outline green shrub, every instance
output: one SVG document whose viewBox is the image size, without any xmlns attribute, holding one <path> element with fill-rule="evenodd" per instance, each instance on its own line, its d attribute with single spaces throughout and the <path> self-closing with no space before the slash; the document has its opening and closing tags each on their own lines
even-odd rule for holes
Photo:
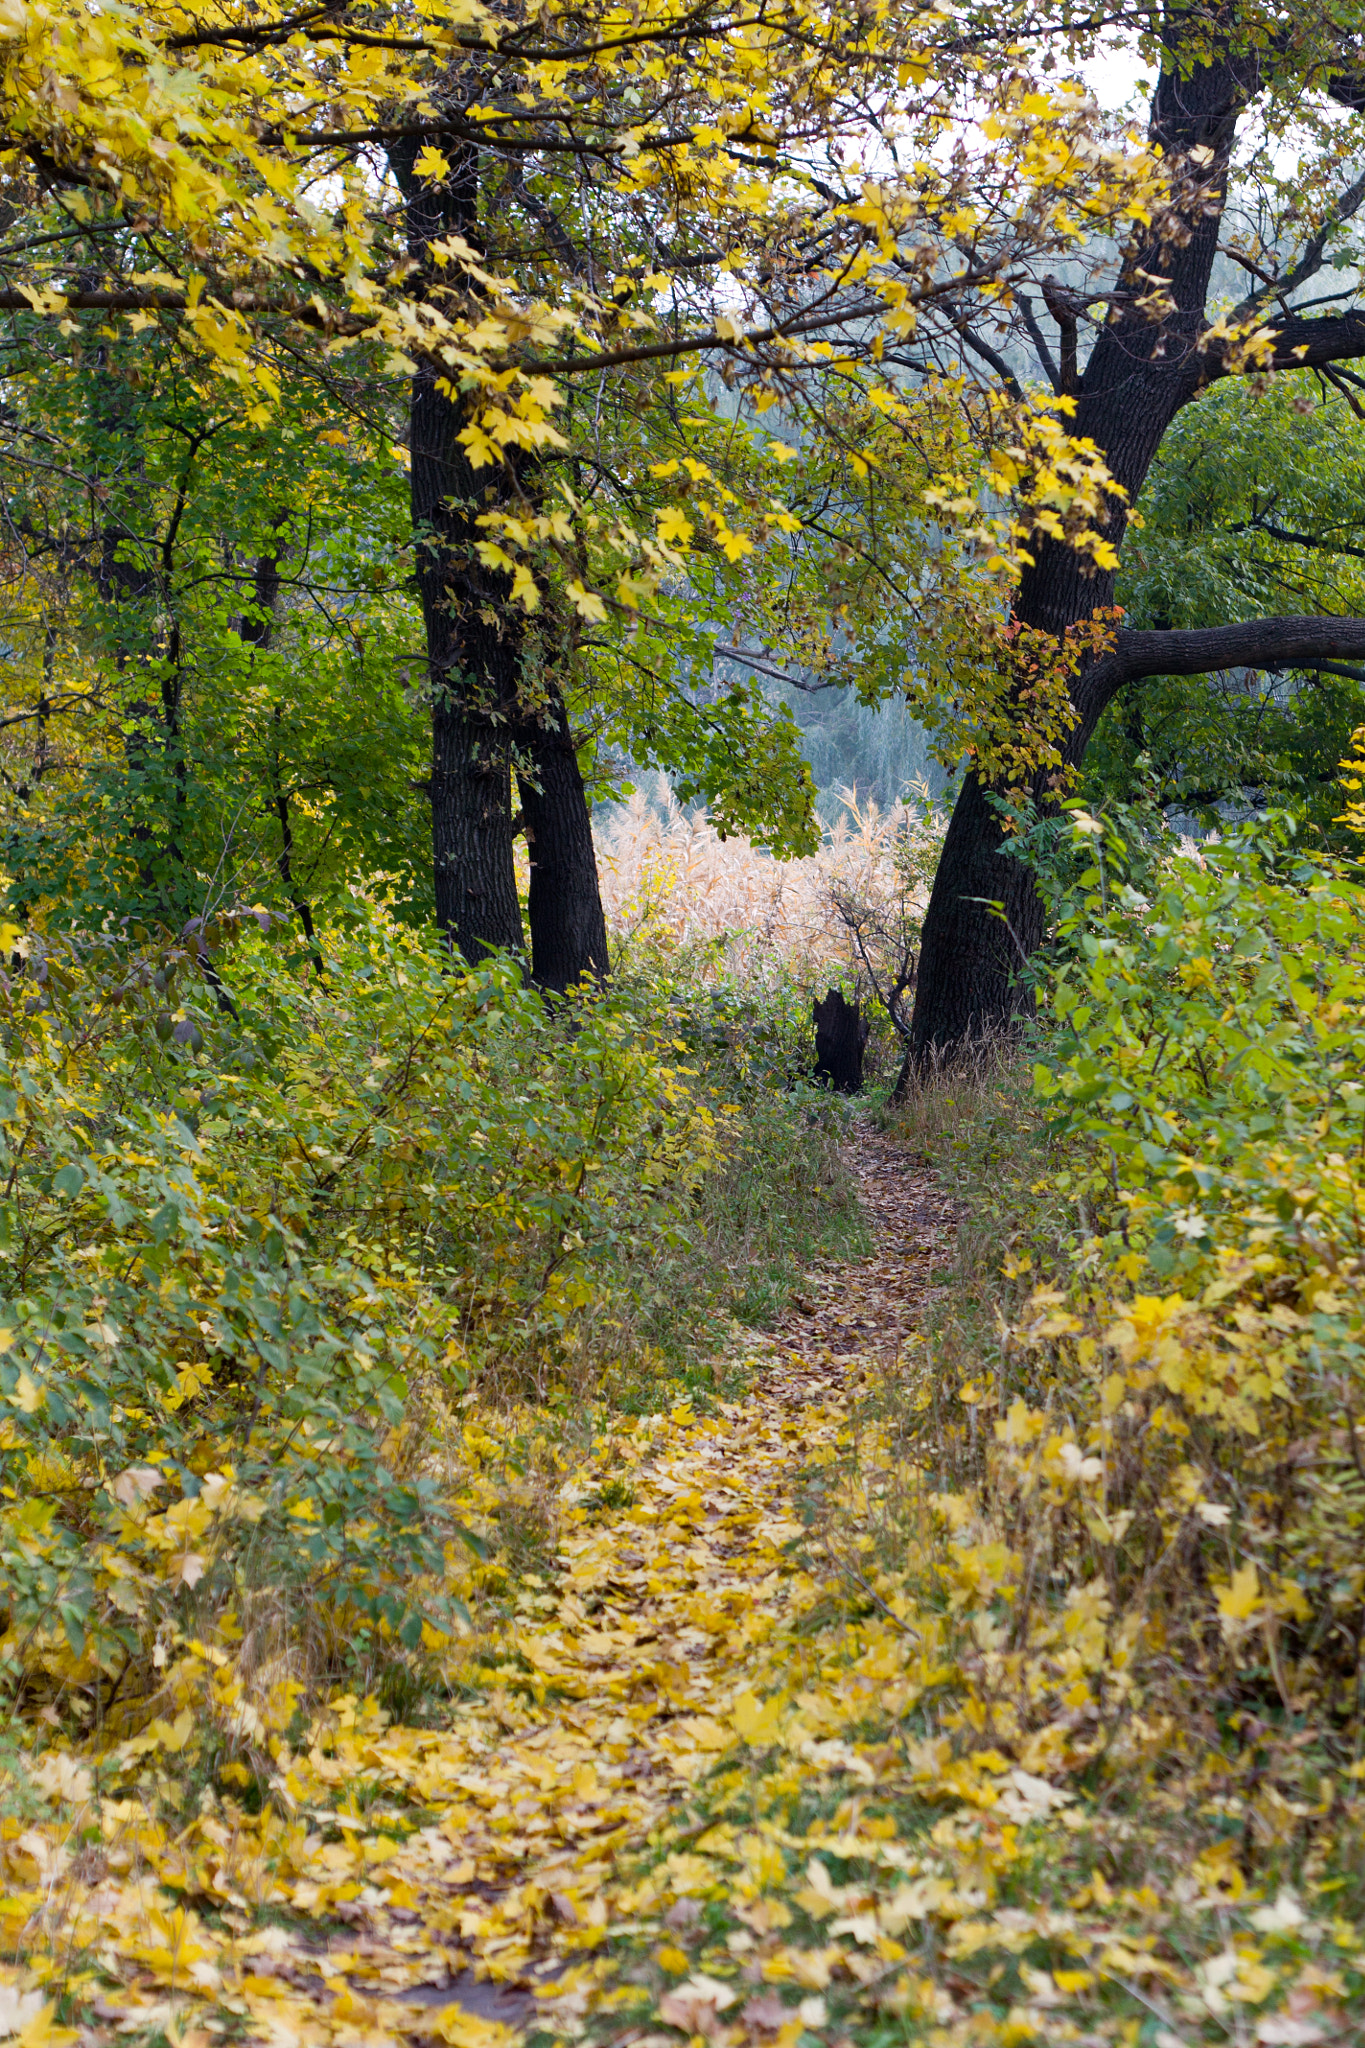
<svg viewBox="0 0 1365 2048">
<path fill-rule="evenodd" d="M 19 952 L 5 988 L 0 1090 L 0 1389 L 8 1413 L 0 1440 L 0 1654 L 16 1682 L 79 1691 L 101 1712 L 151 1693 L 172 1646 L 197 1634 L 233 1642 L 252 1627 L 253 1599 L 268 1586 L 284 1632 L 313 1629 L 323 1661 L 393 1637 L 411 1647 L 452 1620 L 441 1580 L 454 1525 L 429 1456 L 443 1408 L 477 1381 L 508 1396 L 541 1390 L 578 1370 L 594 1325 L 629 1293 L 632 1267 L 682 1245 L 702 1179 L 720 1162 L 726 1115 L 626 993 L 550 1008 L 505 960 L 471 973 L 373 899 L 357 896 L 332 942 L 325 977 L 300 964 L 285 933 L 250 913 L 158 943 L 6 935 Z"/>
</svg>

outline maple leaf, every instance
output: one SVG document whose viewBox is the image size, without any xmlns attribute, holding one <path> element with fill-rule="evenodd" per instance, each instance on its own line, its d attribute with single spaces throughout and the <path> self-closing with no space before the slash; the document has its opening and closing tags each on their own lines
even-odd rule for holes
<svg viewBox="0 0 1365 2048">
<path fill-rule="evenodd" d="M 167 1484 L 164 1475 L 154 1467 L 129 1467 L 111 1483 L 110 1490 L 114 1498 L 127 1507 L 132 1508 L 159 1488 Z"/>
<path fill-rule="evenodd" d="M 30 1771 L 34 1783 L 51 1798 L 75 1805 L 85 1804 L 90 1798 L 93 1790 L 92 1772 L 66 1752 L 49 1750 Z M 0 1985 L 0 1992 L 7 1988 Z"/>
<path fill-rule="evenodd" d="M 676 543 L 686 550 L 695 528 L 679 507 L 668 507 L 657 511 L 655 515 L 658 529 L 658 538 L 665 543 Z"/>
<path fill-rule="evenodd" d="M 54 2025 L 55 2003 L 45 1999 L 41 1991 L 20 1992 L 13 1984 L 0 1983 L 0 2039 L 16 2039 L 18 2048 L 63 2048 L 79 2039 L 77 2030 Z"/>
<path fill-rule="evenodd" d="M 581 581 L 575 579 L 567 585 L 567 594 L 578 614 L 588 622 L 598 622 L 607 619 L 607 606 L 601 597 L 585 588 Z"/>
<path fill-rule="evenodd" d="M 1217 1593 L 1217 1603 L 1224 1630 L 1235 1629 L 1253 1616 L 1261 1602 L 1259 1575 L 1254 1562 L 1247 1562 L 1234 1573 L 1228 1585 Z"/>
<path fill-rule="evenodd" d="M 708 2038 L 717 2032 L 720 2014 L 736 2001 L 736 1993 L 731 1987 L 700 1972 L 659 2000 L 659 2013 L 666 2023 L 689 2035 L 699 2034 Z"/>
</svg>

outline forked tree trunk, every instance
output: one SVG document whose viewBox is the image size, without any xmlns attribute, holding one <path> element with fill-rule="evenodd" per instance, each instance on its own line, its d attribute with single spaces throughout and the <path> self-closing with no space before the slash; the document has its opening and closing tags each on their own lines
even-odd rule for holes
<svg viewBox="0 0 1365 2048">
<path fill-rule="evenodd" d="M 411 506 L 428 654 L 433 742 L 431 792 L 436 919 L 465 957 L 475 963 L 494 947 L 521 952 L 523 936 L 513 860 L 512 774 L 516 766 L 531 858 L 529 913 L 533 980 L 559 993 L 589 975 L 606 975 L 607 949 L 589 812 L 561 690 L 551 675 L 539 677 L 534 711 L 524 703 L 525 624 L 502 573 L 479 562 L 477 517 L 488 510 L 505 479 L 490 468 L 473 470 L 458 437 L 467 420 L 461 405 L 437 386 L 447 377 L 443 364 L 420 358 L 411 386 Z M 454 232 L 478 248 L 479 155 L 468 144 L 448 148 L 453 170 L 439 187 L 416 177 L 420 137 L 390 147 L 390 161 L 404 197 L 410 253 L 432 275 L 430 244 Z"/>
<path fill-rule="evenodd" d="M 1080 381 L 1073 435 L 1092 438 L 1133 504 L 1171 421 L 1210 378 L 1211 364 L 1201 347 L 1202 328 L 1225 198 L 1228 164 L 1237 118 L 1257 83 L 1257 62 L 1251 57 L 1200 65 L 1182 77 L 1176 51 L 1168 46 L 1168 61 L 1154 96 L 1150 131 L 1171 167 L 1176 208 L 1170 220 L 1135 245 L 1127 258 L 1111 310 Z M 925 919 L 911 1039 L 900 1083 L 970 1044 L 1012 1029 L 1029 998 L 1018 972 L 1045 934 L 1043 908 L 1029 872 L 1006 852 L 1002 820 L 974 775 L 967 774 L 950 822 Z M 1113 573 L 1097 572 L 1068 546 L 1045 538 L 1021 581 L 1014 610 L 1018 622 L 1057 636 L 1113 602 Z M 1073 693 L 1079 719 L 1065 749 L 1068 762 L 1079 765 L 1105 698 L 1088 688 L 1084 671 Z M 1172 310 L 1156 319 L 1140 304 L 1154 275 L 1164 278 Z M 1106 535 L 1118 549 L 1126 524 L 1125 504 L 1113 500 Z M 1045 806 L 1050 795 L 1040 776 L 1031 793 Z M 1190 151 L 1213 152 L 1195 163 Z"/>
</svg>

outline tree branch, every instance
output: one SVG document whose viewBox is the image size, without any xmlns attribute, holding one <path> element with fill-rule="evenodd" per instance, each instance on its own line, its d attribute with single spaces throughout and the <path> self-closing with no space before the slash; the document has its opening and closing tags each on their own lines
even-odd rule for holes
<svg viewBox="0 0 1365 2048">
<path fill-rule="evenodd" d="M 1365 683 L 1365 668 L 1327 661 L 1318 661 L 1313 664 L 1312 673 L 1316 676 L 1324 673 L 1351 680 L 1360 683 Z"/>
<path fill-rule="evenodd" d="M 1061 284 L 1055 277 L 1050 275 L 1042 280 L 1041 288 L 1045 306 L 1059 328 L 1059 359 L 1057 388 L 1060 395 L 1074 395 L 1079 389 L 1078 348 L 1078 320 L 1082 302 L 1077 294 Z"/>
<path fill-rule="evenodd" d="M 1268 520 L 1257 519 L 1249 522 L 1244 530 L 1258 532 L 1282 543 L 1291 544 L 1311 550 L 1365 560 L 1365 549 L 1337 540 L 1307 535 L 1283 528 Z"/>
<path fill-rule="evenodd" d="M 956 323 L 957 331 L 964 343 L 984 360 L 994 370 L 1015 402 L 1020 404 L 1024 403 L 1024 394 L 1003 356 L 965 323 Z"/>
<path fill-rule="evenodd" d="M 1269 368 L 1275 371 L 1318 368 L 1342 360 L 1356 359 L 1365 356 L 1365 308 L 1353 308 L 1338 316 L 1301 317 L 1291 314 L 1276 323 Z M 1215 375 L 1227 374 L 1226 363 L 1215 358 L 1217 365 Z"/>
<path fill-rule="evenodd" d="M 1261 291 L 1251 295 L 1236 308 L 1234 318 L 1245 319 L 1275 297 L 1282 300 L 1320 271 L 1324 259 L 1326 243 L 1332 231 L 1351 219 L 1365 201 L 1365 173 L 1362 173 L 1342 194 L 1317 231 L 1309 240 L 1299 261 L 1283 276 L 1273 280 L 1267 279 Z M 1238 261 L 1249 270 L 1253 267 L 1239 257 Z"/>
<path fill-rule="evenodd" d="M 1015 297 L 1025 328 L 1033 345 L 1039 363 L 1050 383 L 1055 394 L 1061 395 L 1062 387 L 1060 373 L 1027 294 L 1017 290 Z"/>
<path fill-rule="evenodd" d="M 719 640 L 714 643 L 714 653 L 723 658 L 733 660 L 777 681 L 809 694 L 814 694 L 839 686 L 836 680 L 813 683 L 805 682 L 785 669 L 758 655 Z"/>
<path fill-rule="evenodd" d="M 1239 667 L 1276 671 L 1308 667 L 1319 661 L 1365 659 L 1365 618 L 1283 614 L 1219 627 L 1163 631 L 1122 629 L 1117 635 L 1114 649 L 1095 668 L 1116 662 L 1122 684 L 1151 675 L 1193 675 Z"/>
<path fill-rule="evenodd" d="M 1112 648 L 1079 676 L 1074 695 L 1079 720 L 1067 740 L 1067 759 L 1078 762 L 1103 710 L 1123 686 L 1153 675 L 1193 676 L 1239 667 L 1269 672 L 1321 668 L 1328 664 L 1365 660 L 1365 618 L 1283 614 L 1219 627 L 1164 631 L 1120 629 Z"/>
</svg>

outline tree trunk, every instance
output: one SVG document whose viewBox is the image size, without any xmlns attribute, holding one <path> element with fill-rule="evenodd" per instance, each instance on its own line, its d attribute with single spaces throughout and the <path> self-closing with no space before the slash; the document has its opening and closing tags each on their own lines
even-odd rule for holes
<svg viewBox="0 0 1365 2048">
<path fill-rule="evenodd" d="M 474 471 L 458 438 L 465 422 L 461 406 L 437 385 L 449 375 L 440 362 L 422 355 L 412 379 L 410 405 L 411 510 L 427 646 L 432 729 L 431 809 L 436 916 L 443 931 L 473 965 L 493 949 L 522 950 L 523 936 L 512 855 L 511 756 L 522 635 L 520 619 L 509 602 L 505 578 L 483 566 L 476 552 L 478 515 L 498 486 L 495 476 Z M 452 149 L 453 169 L 442 186 L 418 179 L 414 167 L 421 140 L 409 137 L 390 146 L 389 158 L 405 202 L 410 254 L 430 274 L 430 243 L 454 232 L 477 245 L 478 152 L 467 145 Z"/>
<path fill-rule="evenodd" d="M 861 1016 L 859 1002 L 849 1002 L 839 990 L 830 988 L 824 999 L 814 1001 L 812 1006 L 816 1048 L 815 1081 L 846 1095 L 856 1095 L 862 1088 L 865 1050 L 870 1034 L 870 1022 Z"/>
<path fill-rule="evenodd" d="M 318 975 L 325 972 L 310 902 L 299 884 L 294 865 L 295 850 L 290 792 L 285 784 L 278 740 L 282 723 L 282 706 L 277 699 L 272 708 L 273 744 L 269 769 L 271 801 L 281 835 L 276 863 L 282 886 L 300 921 Z M 237 634 L 242 642 L 264 654 L 270 649 L 278 618 L 281 582 L 280 559 L 290 515 L 280 512 L 273 521 L 276 544 L 272 551 L 257 557 L 251 605 L 240 617 Z"/>
<path fill-rule="evenodd" d="M 1168 26 L 1167 58 L 1153 101 L 1150 131 L 1171 168 L 1172 211 L 1129 250 L 1107 321 L 1098 335 L 1080 383 L 1072 434 L 1094 440 L 1127 500 L 1111 499 L 1106 536 L 1118 550 L 1128 517 L 1171 420 L 1219 372 L 1200 344 L 1226 192 L 1227 172 L 1237 118 L 1258 81 L 1257 61 L 1251 56 L 1198 65 L 1182 77 L 1174 29 Z M 898 1089 L 914 1069 L 931 1067 L 973 1042 L 1010 1031 L 1026 1003 L 1017 972 L 1044 935 L 1043 909 L 1028 871 L 1003 851 L 1003 824 L 974 775 L 968 773 L 953 813 L 926 914 L 910 1045 Z M 1064 543 L 1044 537 L 1020 583 L 1013 614 L 1021 624 L 1058 636 L 1113 602 L 1114 579 Z M 1067 764 L 1079 765 L 1099 713 L 1082 672 L 1074 693 L 1078 721 L 1065 746 Z M 1155 278 L 1164 281 L 1166 306 L 1155 315 L 1143 305 Z M 1050 794 L 1037 777 L 1031 794 L 1045 806 Z"/>
<path fill-rule="evenodd" d="M 968 1045 L 996 1037 L 1010 1028 L 1027 994 L 1019 979 L 1020 970 L 1044 936 L 1044 909 L 1028 868 L 1006 851 L 1001 820 L 980 780 L 969 772 L 958 797 L 941 852 L 923 930 L 911 1039 L 896 1090 L 899 1094 L 914 1069 L 930 1069 Z"/>
<path fill-rule="evenodd" d="M 601 981 L 608 974 L 608 949 L 588 804 L 562 694 L 555 687 L 540 718 L 521 728 L 526 770 L 518 779 L 530 861 L 529 915 L 533 980 L 539 987 L 561 993 L 590 976 Z"/>
<path fill-rule="evenodd" d="M 478 516 L 509 489 L 507 472 L 472 469 L 458 437 L 466 419 L 459 404 L 437 386 L 448 375 L 442 363 L 423 357 L 412 381 L 410 450 L 412 514 L 428 650 L 433 738 L 431 793 L 437 921 L 472 963 L 494 946 L 521 951 L 523 938 L 512 856 L 511 777 L 516 754 L 525 769 L 517 774 L 531 858 L 530 914 L 533 980 L 559 993 L 590 975 L 605 977 L 608 960 L 590 817 L 562 694 L 552 678 L 540 677 L 535 693 L 526 688 L 527 633 L 502 572 L 485 568 L 477 555 Z M 478 248 L 478 150 L 448 144 L 452 171 L 440 187 L 416 178 L 419 137 L 390 148 L 390 160 L 405 200 L 410 253 L 427 270 L 431 241 L 455 232 Z M 545 700 L 535 711 L 527 707 L 532 694 Z"/>
</svg>

